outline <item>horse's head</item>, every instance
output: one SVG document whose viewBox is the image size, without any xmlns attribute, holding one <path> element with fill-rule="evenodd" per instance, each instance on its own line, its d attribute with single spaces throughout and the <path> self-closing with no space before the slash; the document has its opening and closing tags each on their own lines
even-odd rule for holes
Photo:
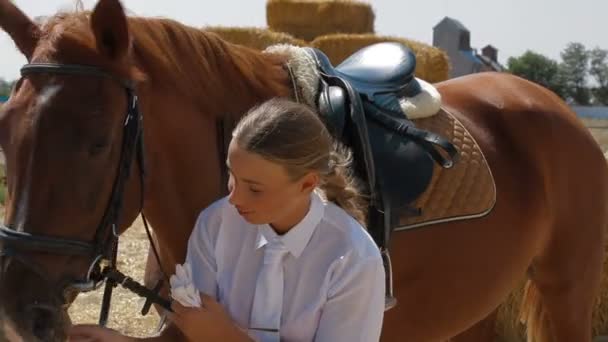
<svg viewBox="0 0 608 342">
<path fill-rule="evenodd" d="M 131 152 L 137 144 L 138 119 L 130 86 L 136 75 L 130 61 L 130 41 L 126 16 L 118 0 L 100 0 L 92 13 L 60 14 L 39 25 L 28 18 L 8 0 L 0 0 L 0 26 L 9 34 L 28 61 L 8 101 L 0 111 L 0 143 L 6 158 L 8 190 L 4 224 L 0 229 L 0 311 L 26 340 L 62 341 L 70 323 L 66 309 L 78 292 L 92 285 L 99 274 L 98 261 L 111 252 L 112 232 L 121 198 L 121 181 L 126 179 L 126 171 L 120 172 Z M 127 210 L 123 210 L 122 220 L 133 219 L 136 213 L 138 175 L 134 174 L 125 186 Z"/>
</svg>

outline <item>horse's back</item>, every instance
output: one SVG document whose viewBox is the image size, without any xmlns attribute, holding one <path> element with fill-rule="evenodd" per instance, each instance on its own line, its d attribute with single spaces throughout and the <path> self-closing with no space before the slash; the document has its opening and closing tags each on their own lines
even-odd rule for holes
<svg viewBox="0 0 608 342">
<path fill-rule="evenodd" d="M 603 227 L 589 227 L 599 234 L 608 219 L 608 167 L 602 150 L 587 128 L 566 103 L 549 90 L 511 74 L 490 72 L 471 75 L 437 84 L 445 104 L 450 107 L 480 144 L 496 178 L 498 192 L 518 193 L 520 202 L 528 209 L 533 208 L 539 212 L 543 221 L 566 222 L 574 227 L 588 220 Z"/>
<path fill-rule="evenodd" d="M 450 80 L 437 84 L 445 105 L 459 118 L 471 133 L 477 139 L 494 171 L 498 168 L 505 168 L 523 174 L 512 174 L 521 180 L 540 181 L 548 196 L 556 196 L 552 192 L 562 187 L 565 180 L 574 181 L 585 179 L 593 179 L 597 181 L 587 183 L 598 191 L 608 192 L 608 169 L 602 150 L 589 131 L 567 104 L 549 90 L 526 80 L 509 74 L 489 72 L 471 75 Z"/>
</svg>

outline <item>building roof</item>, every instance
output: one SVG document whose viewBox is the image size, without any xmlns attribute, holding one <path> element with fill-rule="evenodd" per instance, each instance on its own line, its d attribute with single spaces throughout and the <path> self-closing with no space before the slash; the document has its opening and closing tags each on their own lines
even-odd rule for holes
<svg viewBox="0 0 608 342">
<path fill-rule="evenodd" d="M 448 24 L 453 26 L 460 30 L 468 32 L 470 31 L 459 21 L 455 19 L 446 16 L 437 24 L 432 28 L 435 29 L 440 26 L 446 25 Z"/>
<path fill-rule="evenodd" d="M 476 57 L 484 64 L 492 68 L 493 70 L 498 71 L 504 71 L 507 69 L 499 63 L 492 60 L 486 56 L 480 54 L 476 54 Z"/>
<path fill-rule="evenodd" d="M 608 119 L 608 106 L 570 106 L 576 112 L 578 116 L 583 118 L 600 119 Z"/>
<path fill-rule="evenodd" d="M 482 62 L 478 57 L 480 56 L 476 54 L 474 50 L 459 50 L 460 53 L 465 56 L 473 62 L 477 64 L 482 64 Z"/>
</svg>

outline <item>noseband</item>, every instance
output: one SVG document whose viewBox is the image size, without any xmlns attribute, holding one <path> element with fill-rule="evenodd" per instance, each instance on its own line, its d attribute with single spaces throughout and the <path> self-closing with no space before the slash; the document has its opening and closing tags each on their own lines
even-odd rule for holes
<svg viewBox="0 0 608 342">
<path fill-rule="evenodd" d="M 143 117 L 138 106 L 138 100 L 133 83 L 110 74 L 92 65 L 50 64 L 27 64 L 20 69 L 22 77 L 34 74 L 47 74 L 80 75 L 111 79 L 117 82 L 125 89 L 127 100 L 127 107 L 123 130 L 123 139 L 119 163 L 110 198 L 92 241 L 85 241 L 35 234 L 15 230 L 0 224 L 0 257 L 13 257 L 27 265 L 31 264 L 24 257 L 25 253 L 39 252 L 71 256 L 79 256 L 90 258 L 91 263 L 87 273 L 83 280 L 72 283 L 69 287 L 79 292 L 90 291 L 99 287 L 103 281 L 107 279 L 100 323 L 104 326 L 108 315 L 111 290 L 117 283 L 131 285 L 129 289 L 149 299 L 144 308 L 147 312 L 152 301 L 170 309 L 170 303 L 151 291 L 119 272 L 116 268 L 117 249 L 119 236 L 117 226 L 120 221 L 124 190 L 134 158 L 137 158 L 140 171 L 141 195 L 140 210 L 143 218 L 144 178 L 144 158 L 142 129 Z M 144 222 L 149 238 L 150 234 L 144 216 Z M 158 252 L 154 249 L 158 262 Z"/>
</svg>

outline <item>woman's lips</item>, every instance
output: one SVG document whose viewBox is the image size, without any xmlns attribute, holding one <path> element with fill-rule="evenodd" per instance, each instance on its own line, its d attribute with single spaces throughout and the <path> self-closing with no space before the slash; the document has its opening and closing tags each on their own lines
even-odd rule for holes
<svg viewBox="0 0 608 342">
<path fill-rule="evenodd" d="M 237 208 L 238 213 L 241 215 L 246 215 L 251 213 L 254 211 L 249 210 L 245 210 L 240 208 Z"/>
</svg>

